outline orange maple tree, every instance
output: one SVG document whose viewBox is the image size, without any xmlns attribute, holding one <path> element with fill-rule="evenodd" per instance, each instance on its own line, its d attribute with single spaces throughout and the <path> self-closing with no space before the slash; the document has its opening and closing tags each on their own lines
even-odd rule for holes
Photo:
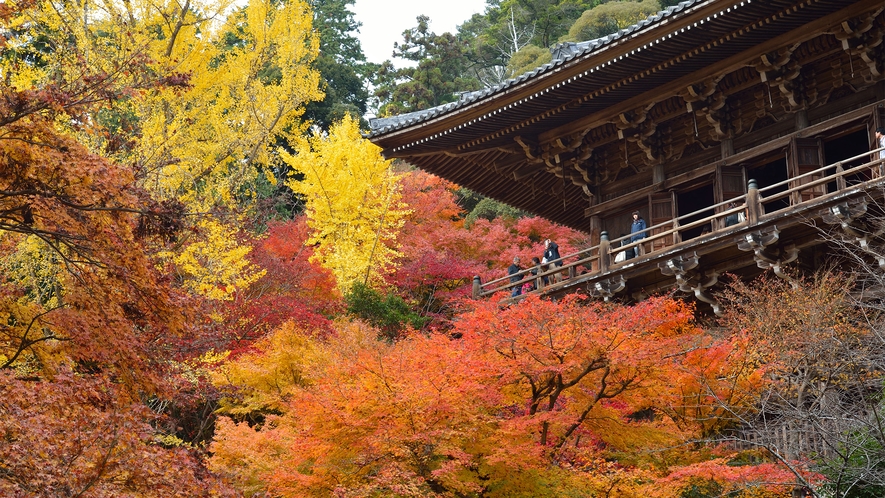
<svg viewBox="0 0 885 498">
<path fill-rule="evenodd" d="M 160 417 L 140 401 L 130 399 L 115 382 L 100 375 L 84 375 L 63 368 L 50 380 L 31 379 L 24 382 L 9 371 L 0 371 L 0 431 L 3 441 L 0 445 L 1 470 L 0 496 L 76 496 L 109 497 L 138 495 L 165 496 L 234 496 L 227 484 L 208 474 L 198 455 L 184 448 L 165 448 L 158 439 L 154 425 Z"/>
<path fill-rule="evenodd" d="M 649 492 L 655 487 L 677 493 L 692 483 L 690 468 L 703 462 L 716 478 L 733 487 L 755 481 L 784 482 L 793 475 L 779 470 L 729 471 L 728 452 L 688 454 L 677 449 L 701 434 L 698 424 L 678 423 L 666 413 L 682 398 L 677 394 L 685 351 L 694 347 L 720 355 L 694 321 L 691 306 L 668 298 L 653 298 L 631 307 L 581 301 L 577 295 L 554 301 L 530 296 L 519 304 L 501 309 L 494 299 L 473 303 L 459 314 L 449 334 L 415 334 L 392 344 L 376 340 L 377 331 L 357 322 L 337 322 L 333 336 L 320 340 L 307 340 L 308 332 L 286 327 L 277 332 L 298 338 L 299 355 L 287 355 L 289 369 L 298 369 L 297 383 L 289 382 L 281 398 L 279 383 L 240 385 L 250 399 L 272 399 L 274 412 L 267 412 L 263 424 L 253 425 L 222 417 L 212 449 L 212 468 L 236 481 L 242 490 L 266 489 L 275 494 L 298 496 L 342 495 L 439 496 L 455 494 L 493 496 L 560 496 L 567 491 L 596 493 L 616 485 L 631 493 Z M 279 356 L 267 350 L 249 358 L 249 364 L 264 364 L 267 372 Z M 716 377 L 728 369 L 723 367 L 697 373 Z"/>
<path fill-rule="evenodd" d="M 428 327 L 437 329 L 446 326 L 455 312 L 455 301 L 466 296 L 470 289 L 469 285 L 473 276 L 485 271 L 485 267 L 472 258 L 469 251 L 465 251 L 463 211 L 457 203 L 453 184 L 419 170 L 414 170 L 402 174 L 402 195 L 410 210 L 398 237 L 401 245 L 399 267 L 388 279 L 391 286 L 402 297 L 424 315 L 433 319 Z"/>
<path fill-rule="evenodd" d="M 127 93 L 129 77 L 149 66 L 147 60 L 130 66 L 127 73 L 106 74 L 73 55 L 71 62 L 82 70 L 74 80 L 46 78 L 37 88 L 22 89 L 7 75 L 0 83 L 0 259 L 4 277 L 0 284 L 0 493 L 5 496 L 116 496 L 157 492 L 197 496 L 228 493 L 227 486 L 207 472 L 198 454 L 184 447 L 172 448 L 160 427 L 170 424 L 156 408 L 176 396 L 175 385 L 167 381 L 176 369 L 171 344 L 191 334 L 189 304 L 168 276 L 160 273 L 150 255 L 149 239 L 168 236 L 176 228 L 160 222 L 165 207 L 150 201 L 146 193 L 137 187 L 131 167 L 111 162 L 88 149 L 64 131 L 91 132 L 92 115 L 111 100 Z M 0 23 L 26 17 L 27 9 L 40 7 L 29 1 L 0 7 Z M 28 59 L 15 60 L 15 52 L 6 52 L 5 37 L 0 36 L 6 70 L 24 69 Z M 158 88 L 171 82 L 148 70 L 139 83 Z"/>
</svg>

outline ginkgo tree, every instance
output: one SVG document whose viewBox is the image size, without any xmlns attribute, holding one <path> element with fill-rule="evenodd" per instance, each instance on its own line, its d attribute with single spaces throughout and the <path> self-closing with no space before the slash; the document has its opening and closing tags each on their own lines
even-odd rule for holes
<svg viewBox="0 0 885 498">
<path fill-rule="evenodd" d="M 222 51 L 224 37 L 212 22 L 226 9 L 226 3 L 88 2 L 13 2 L 0 5 L 0 188 L 0 256 L 5 274 L 0 286 L 0 373 L 3 389 L 0 407 L 0 495 L 9 496 L 64 494 L 73 496 L 172 495 L 225 495 L 225 485 L 207 473 L 196 450 L 179 444 L 174 435 L 178 422 L 163 407 L 174 404 L 181 385 L 196 392 L 199 380 L 184 376 L 187 356 L 201 354 L 194 302 L 226 285 L 250 285 L 242 249 L 212 241 L 239 241 L 219 233 L 235 233 L 240 195 L 267 156 L 267 144 L 286 126 L 297 133 L 299 105 L 319 94 L 309 65 L 315 48 L 307 7 L 301 2 L 251 4 L 248 30 L 231 19 L 231 33 L 243 35 L 235 50 Z M 181 279 L 173 279 L 156 257 L 159 248 L 171 251 L 169 260 L 190 272 Z M 223 281 L 202 278 L 208 269 Z M 199 220 L 224 227 L 198 227 Z"/>
<path fill-rule="evenodd" d="M 248 187 L 272 160 L 277 136 L 299 135 L 304 129 L 298 120 L 308 102 L 322 98 L 318 73 L 310 67 L 317 55 L 319 41 L 312 29 L 312 15 L 307 3 L 296 0 L 278 3 L 267 0 L 253 0 L 227 17 L 219 29 L 194 6 L 171 3 L 163 6 L 163 18 L 144 19 L 146 29 L 156 22 L 164 28 L 161 52 L 152 54 L 160 64 L 188 76 L 186 87 L 141 94 L 129 104 L 140 119 L 140 135 L 133 159 L 145 177 L 145 186 L 160 197 L 178 197 L 193 210 L 202 212 L 219 205 L 233 207 L 250 202 Z M 160 23 L 164 18 L 179 19 L 179 23 Z"/>
<path fill-rule="evenodd" d="M 54 91 L 81 94 L 91 106 L 78 108 L 81 114 L 58 120 L 57 125 L 92 150 L 131 169 L 136 185 L 145 188 L 155 206 L 181 206 L 168 212 L 185 228 L 196 227 L 187 237 L 179 237 L 171 251 L 199 252 L 204 263 L 177 270 L 187 281 L 185 287 L 214 298 L 230 299 L 232 290 L 245 288 L 251 280 L 236 274 L 257 275 L 259 269 L 241 266 L 243 252 L 249 249 L 239 243 L 257 198 L 255 185 L 277 181 L 272 171 L 279 161 L 273 151 L 278 141 L 301 134 L 306 126 L 300 119 L 307 103 L 323 98 L 318 72 L 312 67 L 320 46 L 312 25 L 312 12 L 306 1 L 254 0 L 238 7 L 228 0 L 189 0 L 181 3 L 158 0 L 138 0 L 129 2 L 67 2 L 43 4 L 13 21 L 14 45 L 23 55 L 9 61 L 9 77 L 21 90 L 44 87 L 49 74 L 56 82 Z M 233 243 L 220 245 L 212 242 L 220 237 Z M 183 260 L 169 257 L 165 260 L 177 266 Z"/>
<path fill-rule="evenodd" d="M 274 2 L 255 0 L 230 14 L 220 28 L 187 4 L 170 15 L 182 21 L 172 26 L 161 52 L 154 55 L 160 64 L 188 76 L 187 87 L 144 93 L 127 104 L 140 119 L 138 139 L 130 157 L 143 175 L 144 186 L 158 199 L 173 198 L 184 204 L 189 212 L 197 215 L 198 236 L 187 239 L 184 253 L 200 253 L 204 264 L 188 265 L 182 270 L 190 287 L 207 296 L 230 299 L 234 290 L 246 288 L 261 271 L 241 258 L 249 247 L 239 244 L 241 227 L 256 199 L 254 184 L 264 181 L 275 182 L 273 148 L 278 139 L 302 134 L 304 127 L 299 120 L 307 103 L 321 98 L 318 74 L 311 66 L 318 53 L 319 42 L 312 29 L 312 15 L 307 4 L 301 1 Z M 220 208 L 230 216 L 210 216 Z M 204 30 L 216 36 L 202 37 Z M 182 263 L 180 256 L 171 261 Z M 218 244 L 223 238 L 230 242 Z"/>
<path fill-rule="evenodd" d="M 383 285 L 385 276 L 394 270 L 398 253 L 396 241 L 398 232 L 403 224 L 407 209 L 402 200 L 398 174 L 393 171 L 390 161 L 383 159 L 379 148 L 361 137 L 357 119 L 347 116 L 340 122 L 332 126 L 329 133 L 297 138 L 292 142 L 296 153 L 280 152 L 282 159 L 294 169 L 293 174 L 304 177 L 291 179 L 287 184 L 297 193 L 304 196 L 306 214 L 312 233 L 306 243 L 316 245 L 313 258 L 335 275 L 339 290 L 347 291 L 358 281 L 374 287 Z"/>
</svg>

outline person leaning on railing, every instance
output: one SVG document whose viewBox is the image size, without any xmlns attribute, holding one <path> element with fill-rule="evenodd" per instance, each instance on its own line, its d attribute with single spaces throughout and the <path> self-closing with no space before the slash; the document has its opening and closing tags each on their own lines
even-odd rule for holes
<svg viewBox="0 0 885 498">
<path fill-rule="evenodd" d="M 522 280 L 524 276 L 520 275 L 521 268 L 519 264 L 521 259 L 517 256 L 513 258 L 513 262 L 508 268 L 508 275 L 511 275 L 509 280 L 511 284 L 516 284 Z M 515 297 L 521 295 L 522 290 L 520 285 L 515 285 L 512 290 L 511 297 Z"/>
<path fill-rule="evenodd" d="M 550 264 L 550 267 L 561 267 L 563 263 L 558 249 L 558 245 L 550 239 L 546 239 L 544 243 L 545 245 L 545 250 L 543 255 L 542 264 Z M 554 282 L 559 282 L 563 279 L 561 273 L 557 272 L 552 275 Z"/>
<path fill-rule="evenodd" d="M 745 215 L 743 211 L 739 211 L 730 214 L 726 216 L 725 221 L 725 226 L 727 227 L 732 226 L 745 221 Z M 728 206 L 729 210 L 735 209 L 738 205 L 734 202 L 730 202 Z"/>
</svg>

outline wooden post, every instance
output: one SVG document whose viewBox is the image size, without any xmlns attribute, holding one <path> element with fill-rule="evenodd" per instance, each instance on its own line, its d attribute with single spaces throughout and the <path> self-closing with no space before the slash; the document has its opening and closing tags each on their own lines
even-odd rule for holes
<svg viewBox="0 0 885 498">
<path fill-rule="evenodd" d="M 664 182 L 666 178 L 665 179 L 664 164 L 657 164 L 653 166 L 653 184 L 659 184 Z"/>
<path fill-rule="evenodd" d="M 795 126 L 797 130 L 801 130 L 809 126 L 809 121 L 806 109 L 801 109 L 796 113 L 795 118 Z"/>
<path fill-rule="evenodd" d="M 611 257 L 610 254 L 610 244 L 607 231 L 603 231 L 600 233 L 599 256 L 599 264 L 600 272 L 603 273 L 609 271 Z"/>
<path fill-rule="evenodd" d="M 472 295 L 474 299 L 478 299 L 480 295 L 481 289 L 481 278 L 478 276 L 474 276 L 473 281 Z"/>
<path fill-rule="evenodd" d="M 600 242 L 602 223 L 601 217 L 597 215 L 590 217 L 590 246 L 597 246 Z M 590 272 L 599 271 L 599 264 L 597 259 L 589 265 Z M 588 250 L 587 257 L 588 257 L 592 254 Z"/>
<path fill-rule="evenodd" d="M 846 182 L 845 178 L 842 174 L 845 170 L 841 161 L 836 164 L 836 174 L 838 175 L 836 179 L 837 187 L 838 191 L 844 190 L 846 186 Z"/>
<path fill-rule="evenodd" d="M 591 216 L 589 220 L 590 230 L 590 245 L 597 245 L 599 242 L 600 234 L 602 230 L 602 218 L 598 215 Z"/>
<path fill-rule="evenodd" d="M 733 140 L 732 138 L 726 138 L 720 143 L 721 155 L 723 159 L 728 157 L 734 155 L 734 151 Z"/>
<path fill-rule="evenodd" d="M 746 198 L 747 220 L 749 225 L 753 225 L 757 223 L 760 215 L 764 214 L 764 209 L 760 201 L 761 200 L 756 181 L 755 179 L 750 179 L 748 183 L 748 190 Z"/>
</svg>

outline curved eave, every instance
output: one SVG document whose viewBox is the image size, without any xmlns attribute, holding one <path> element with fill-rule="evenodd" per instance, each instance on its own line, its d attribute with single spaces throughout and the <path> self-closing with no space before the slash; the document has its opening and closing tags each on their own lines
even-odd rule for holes
<svg viewBox="0 0 885 498">
<path fill-rule="evenodd" d="M 564 78 L 562 72 L 590 57 L 599 58 L 629 41 L 675 23 L 682 17 L 706 8 L 716 10 L 715 3 L 734 3 L 714 0 L 687 0 L 654 15 L 643 21 L 606 37 L 576 44 L 561 44 L 553 49 L 560 57 L 551 62 L 491 88 L 466 93 L 457 101 L 429 109 L 386 118 L 373 119 L 371 130 L 366 136 L 377 143 L 393 139 L 399 142 L 411 139 L 418 142 L 434 135 L 423 135 L 411 136 L 410 131 L 430 127 L 439 128 L 442 136 L 464 129 L 456 126 L 445 126 L 451 122 L 472 122 L 481 121 L 495 114 L 483 111 L 489 108 L 507 110 L 543 95 L 574 77 L 579 78 L 580 73 Z M 624 55 L 616 53 L 608 58 L 613 61 Z M 518 99 L 513 99 L 512 94 L 526 95 Z M 740 5 L 754 0 L 745 0 L 736 3 Z"/>
<path fill-rule="evenodd" d="M 542 129 L 553 129 L 581 118 L 608 111 L 615 106 L 657 89 L 682 77 L 703 72 L 720 62 L 749 51 L 745 59 L 758 55 L 758 48 L 771 40 L 848 6 L 865 2 L 815 0 L 793 1 L 762 0 L 726 1 L 712 0 L 704 2 L 682 2 L 683 8 L 654 22 L 641 23 L 564 60 L 556 61 L 494 88 L 472 93 L 456 102 L 428 110 L 395 117 L 396 126 L 384 126 L 374 130 L 366 136 L 382 148 L 386 157 L 399 158 L 444 151 L 451 153 L 504 146 L 512 147 L 512 134 L 539 135 Z"/>
<path fill-rule="evenodd" d="M 589 199 L 582 187 L 563 180 L 554 167 L 538 166 L 537 158 L 546 145 L 594 130 L 584 141 L 593 147 L 617 134 L 612 124 L 621 114 L 674 97 L 691 85 L 754 63 L 764 54 L 817 37 L 842 21 L 882 7 L 860 0 L 760 0 L 730 1 L 712 0 L 703 2 L 683 2 L 689 8 L 594 47 L 532 73 L 500 90 L 491 89 L 429 112 L 406 115 L 402 126 L 369 135 L 369 139 L 381 147 L 387 158 L 400 158 L 415 166 L 503 202 L 573 228 L 587 230 L 584 211 Z M 686 112 L 683 104 L 673 112 Z"/>
</svg>

